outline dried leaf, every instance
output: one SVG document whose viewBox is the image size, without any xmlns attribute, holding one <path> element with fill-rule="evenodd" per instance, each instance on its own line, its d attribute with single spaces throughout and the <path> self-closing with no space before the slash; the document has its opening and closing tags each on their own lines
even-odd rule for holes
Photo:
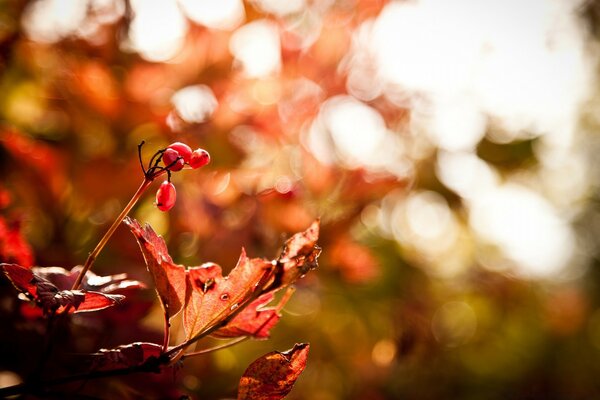
<svg viewBox="0 0 600 400">
<path fill-rule="evenodd" d="M 94 369 L 103 370 L 110 369 L 125 368 L 142 365 L 152 357 L 159 359 L 162 353 L 162 346 L 158 344 L 147 342 L 136 342 L 126 345 L 122 345 L 112 349 L 102 349 L 97 353 L 93 354 L 94 358 L 93 363 Z"/>
<path fill-rule="evenodd" d="M 94 291 L 104 293 L 111 293 L 126 289 L 138 289 L 147 287 L 141 282 L 127 279 L 127 274 L 123 273 L 115 275 L 101 276 L 95 274 L 91 271 L 87 271 L 80 285 L 81 289 L 85 291 Z M 60 289 L 66 290 L 72 287 L 83 267 L 77 266 L 69 271 L 61 267 L 33 267 L 32 270 L 35 274 L 48 280 L 54 284 Z"/>
<path fill-rule="evenodd" d="M 101 310 L 116 304 L 125 298 L 121 295 L 114 295 L 91 291 L 77 290 L 62 290 L 53 283 L 44 277 L 36 274 L 31 269 L 15 264 L 0 264 L 3 271 L 16 288 L 43 309 L 44 314 L 62 313 L 68 310 L 69 313 L 86 312 Z"/>
<path fill-rule="evenodd" d="M 174 263 L 168 252 L 166 245 L 163 239 L 155 233 L 151 227 L 147 224 L 142 228 L 138 221 L 128 217 L 123 221 L 131 230 L 137 240 L 143 254 L 148 270 L 152 277 L 157 292 L 165 313 L 169 319 L 176 315 L 181 309 L 186 298 L 186 274 L 185 267 Z"/>
<path fill-rule="evenodd" d="M 185 305 L 183 320 L 187 339 L 192 338 L 206 329 L 227 319 L 238 307 L 242 306 L 249 300 L 256 290 L 260 290 L 272 272 L 273 263 L 263 259 L 249 259 L 243 249 L 236 266 L 226 277 L 222 276 L 221 268 L 213 263 L 208 263 L 201 266 L 188 269 L 187 274 L 187 285 Z"/>
<path fill-rule="evenodd" d="M 318 266 L 317 260 L 320 254 L 321 250 L 317 245 L 319 234 L 320 222 L 316 219 L 307 230 L 296 234 L 286 241 L 277 262 L 279 270 L 272 288 L 283 287 L 292 284 L 299 278 Z"/>
<path fill-rule="evenodd" d="M 224 338 L 230 338 L 244 336 L 250 336 L 256 339 L 265 339 L 269 337 L 270 331 L 277 323 L 281 316 L 280 312 L 290 296 L 287 293 L 277 306 L 270 307 L 266 307 L 274 298 L 274 292 L 268 292 L 259 297 L 245 308 L 223 327 L 215 332 L 214 336 Z"/>
<path fill-rule="evenodd" d="M 306 343 L 302 344 L 296 344 L 293 349 L 283 352 L 272 352 L 265 355 L 256 360 L 247 368 L 240 381 L 238 392 L 238 400 L 275 400 L 284 398 L 291 390 L 295 382 L 305 368 L 309 349 L 309 344 Z"/>
</svg>

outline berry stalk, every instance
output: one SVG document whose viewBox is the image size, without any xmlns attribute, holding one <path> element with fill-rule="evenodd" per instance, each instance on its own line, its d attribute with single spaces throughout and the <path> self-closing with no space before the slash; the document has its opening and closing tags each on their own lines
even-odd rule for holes
<svg viewBox="0 0 600 400">
<path fill-rule="evenodd" d="M 112 224 L 93 250 L 89 254 L 84 265 L 71 289 L 72 290 L 78 289 L 82 282 L 83 278 L 92 265 L 99 254 L 115 231 L 120 224 L 141 197 L 148 187 L 158 175 L 157 176 L 145 177 L 142 183 L 133 196 Z"/>
</svg>

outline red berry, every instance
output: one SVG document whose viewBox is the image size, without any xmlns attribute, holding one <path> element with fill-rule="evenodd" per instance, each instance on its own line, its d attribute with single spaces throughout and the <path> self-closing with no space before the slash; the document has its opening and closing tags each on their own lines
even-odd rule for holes
<svg viewBox="0 0 600 400">
<path fill-rule="evenodd" d="M 164 181 L 160 186 L 156 194 L 156 204 L 160 211 L 168 211 L 174 206 L 176 199 L 176 191 L 175 187 L 172 183 L 168 181 Z"/>
<path fill-rule="evenodd" d="M 210 156 L 208 152 L 205 150 L 200 148 L 195 150 L 192 154 L 190 159 L 189 164 L 193 169 L 196 169 L 202 167 L 206 165 L 210 162 Z"/>
<path fill-rule="evenodd" d="M 192 149 L 186 144 L 179 142 L 174 142 L 168 146 L 168 149 L 172 149 L 178 152 L 181 157 L 183 157 L 183 159 L 185 163 L 189 163 L 191 155 L 192 155 Z"/>
<path fill-rule="evenodd" d="M 173 149 L 168 148 L 164 151 L 163 156 L 163 162 L 165 166 L 172 171 L 177 171 L 181 170 L 184 166 L 185 162 L 180 153 Z"/>
</svg>

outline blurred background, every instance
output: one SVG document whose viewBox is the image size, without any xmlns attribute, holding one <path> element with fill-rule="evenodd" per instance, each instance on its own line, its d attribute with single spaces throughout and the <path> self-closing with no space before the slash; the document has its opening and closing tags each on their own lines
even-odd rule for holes
<svg viewBox="0 0 600 400">
<path fill-rule="evenodd" d="M 585 399 L 600 398 L 600 276 L 598 235 L 600 231 L 598 79 L 600 2 L 595 0 L 420 0 L 408 1 L 360 0 L 159 0 L 0 0 L 0 261 L 70 268 L 82 262 L 142 180 L 136 145 L 145 139 L 144 156 L 177 140 L 209 150 L 213 162 L 202 170 L 174 174 L 179 200 L 168 214 L 157 210 L 150 192 L 132 213 L 165 237 L 174 260 L 190 266 L 213 260 L 229 271 L 244 245 L 250 256 L 274 258 L 285 239 L 320 217 L 322 224 L 320 267 L 301 280 L 270 340 L 243 344 L 189 361 L 174 374 L 105 380 L 90 392 L 105 398 L 167 398 L 185 394 L 197 399 L 234 397 L 238 380 L 250 361 L 271 350 L 286 350 L 298 342 L 311 342 L 308 365 L 289 399 Z M 142 340 L 160 340 L 162 317 L 151 290 L 131 296 L 125 312 L 75 318 L 62 343 L 75 354 Z M 1 383 L 18 382 L 27 372 L 26 359 L 35 357 L 44 321 L 24 317 L 10 285 L 2 280 Z M 134 237 L 122 226 L 96 262 L 95 273 L 123 273 L 150 283 Z"/>
</svg>

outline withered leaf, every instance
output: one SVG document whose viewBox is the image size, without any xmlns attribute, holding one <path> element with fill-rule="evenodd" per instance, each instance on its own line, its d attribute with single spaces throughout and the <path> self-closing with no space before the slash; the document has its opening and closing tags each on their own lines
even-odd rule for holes
<svg viewBox="0 0 600 400">
<path fill-rule="evenodd" d="M 125 368 L 142 365 L 152 357 L 159 358 L 162 353 L 162 347 L 158 344 L 147 342 L 135 342 L 127 345 L 122 345 L 112 349 L 102 349 L 97 353 L 93 354 L 94 358 L 93 361 L 94 369 L 101 370 L 110 369 Z"/>
<path fill-rule="evenodd" d="M 271 352 L 257 359 L 247 368 L 240 381 L 238 391 L 238 400 L 275 400 L 284 398 L 291 390 L 294 384 L 304 369 L 306 365 L 309 348 L 309 344 L 305 343 L 301 344 L 297 344 L 291 349 L 285 352 Z"/>
<path fill-rule="evenodd" d="M 138 289 L 147 287 L 144 283 L 134 280 L 127 280 L 127 274 L 123 273 L 114 275 L 102 276 L 97 275 L 91 271 L 88 270 L 81 283 L 80 288 L 85 291 L 94 291 L 104 293 L 110 293 L 127 289 Z M 76 266 L 69 271 L 61 267 L 33 267 L 32 271 L 37 275 L 48 280 L 54 284 L 60 289 L 66 290 L 72 287 L 83 267 L 81 266 Z"/>
<path fill-rule="evenodd" d="M 136 239 L 143 254 L 148 270 L 151 275 L 158 295 L 165 313 L 168 318 L 172 318 L 181 310 L 185 300 L 186 294 L 186 274 L 185 267 L 174 263 L 168 252 L 166 245 L 162 237 L 158 236 L 151 227 L 147 224 L 143 227 L 134 219 L 126 217 L 123 222 L 129 227 Z"/>
<path fill-rule="evenodd" d="M 48 315 L 54 313 L 62 313 L 68 310 L 69 313 L 87 312 L 100 310 L 111 306 L 123 300 L 125 296 L 119 295 L 107 294 L 93 291 L 79 290 L 62 290 L 52 282 L 45 278 L 33 272 L 33 270 L 16 264 L 0 264 L 4 273 L 11 281 L 17 290 L 24 294 L 31 300 L 35 301 L 36 304 L 43 309 L 44 314 Z"/>
<path fill-rule="evenodd" d="M 299 278 L 318 266 L 317 260 L 321 250 L 317 245 L 319 234 L 320 222 L 317 220 L 312 223 L 308 229 L 303 232 L 297 233 L 287 240 L 277 261 L 278 269 L 276 279 L 273 284 L 274 288 L 286 286 L 292 284 Z"/>
</svg>

